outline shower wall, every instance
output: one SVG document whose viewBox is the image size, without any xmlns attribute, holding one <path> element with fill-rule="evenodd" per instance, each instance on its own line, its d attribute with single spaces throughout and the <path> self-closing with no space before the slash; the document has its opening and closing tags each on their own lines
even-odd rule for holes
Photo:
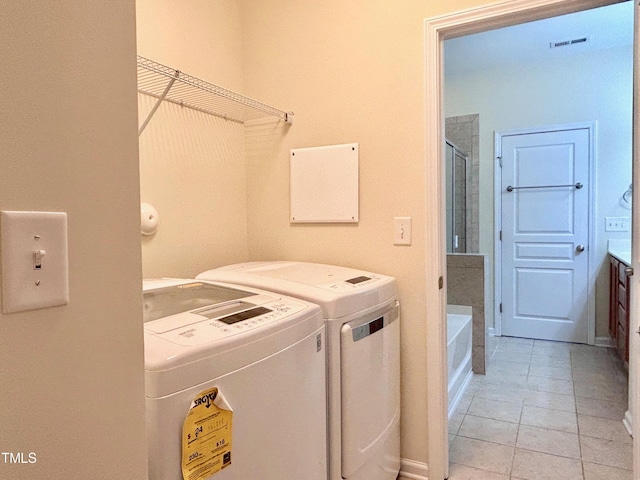
<svg viewBox="0 0 640 480">
<path fill-rule="evenodd" d="M 473 372 L 477 374 L 485 374 L 486 368 L 486 356 L 488 351 L 486 347 L 488 334 L 487 323 L 485 316 L 486 306 L 491 304 L 488 287 L 489 279 L 488 256 L 480 254 L 447 254 L 447 305 L 470 306 L 472 310 L 472 362 Z"/>
</svg>

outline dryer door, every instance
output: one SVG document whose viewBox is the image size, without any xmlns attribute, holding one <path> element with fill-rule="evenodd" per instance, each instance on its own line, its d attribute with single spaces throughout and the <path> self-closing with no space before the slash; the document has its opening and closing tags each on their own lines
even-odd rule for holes
<svg viewBox="0 0 640 480">
<path fill-rule="evenodd" d="M 363 471 L 370 472 L 382 470 L 390 473 L 395 470 L 392 478 L 396 478 L 399 461 L 400 368 L 399 343 L 399 309 L 396 301 L 395 306 L 342 325 L 341 330 L 341 403 L 342 433 L 342 477 L 350 479 L 366 464 L 371 463 Z M 391 475 L 386 475 L 375 478 L 386 478 Z"/>
</svg>

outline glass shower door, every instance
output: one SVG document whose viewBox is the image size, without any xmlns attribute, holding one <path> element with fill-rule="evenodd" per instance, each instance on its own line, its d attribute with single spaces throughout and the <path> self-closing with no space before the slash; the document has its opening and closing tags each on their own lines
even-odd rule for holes
<svg viewBox="0 0 640 480">
<path fill-rule="evenodd" d="M 446 197 L 447 215 L 446 219 L 447 237 L 447 253 L 466 253 L 467 205 L 467 190 L 466 186 L 467 182 L 467 165 L 468 157 L 447 140 L 445 151 L 446 189 Z"/>
</svg>

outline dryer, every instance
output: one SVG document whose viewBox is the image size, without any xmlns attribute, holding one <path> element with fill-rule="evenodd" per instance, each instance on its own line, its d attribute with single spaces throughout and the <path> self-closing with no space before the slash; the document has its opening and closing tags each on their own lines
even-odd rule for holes
<svg viewBox="0 0 640 480">
<path fill-rule="evenodd" d="M 329 480 L 396 480 L 400 467 L 400 357 L 399 353 L 400 319 L 396 280 L 392 277 L 339 266 L 298 262 L 277 261 L 273 262 L 253 262 L 226 266 L 201 273 L 196 278 L 222 281 L 277 292 L 318 304 L 322 308 L 327 330 Z"/>
<path fill-rule="evenodd" d="M 147 433 L 150 480 L 177 480 L 190 479 L 240 480 L 255 479 L 267 480 L 302 479 L 327 480 L 325 329 L 320 307 L 307 302 L 256 289 L 203 281 L 162 279 L 145 281 L 143 287 Z"/>
</svg>

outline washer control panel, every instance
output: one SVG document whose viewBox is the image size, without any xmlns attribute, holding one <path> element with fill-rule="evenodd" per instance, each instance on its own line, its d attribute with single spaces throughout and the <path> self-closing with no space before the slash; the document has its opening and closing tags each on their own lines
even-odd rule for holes
<svg viewBox="0 0 640 480">
<path fill-rule="evenodd" d="M 145 334 L 182 346 L 195 346 L 225 339 L 258 328 L 265 328 L 309 308 L 308 304 L 290 298 L 250 289 L 244 289 L 226 284 L 176 279 L 145 280 L 143 294 L 143 317 Z"/>
<path fill-rule="evenodd" d="M 222 305 L 217 305 L 173 315 L 168 317 L 145 323 L 145 330 L 166 340 L 180 345 L 193 346 L 204 344 L 273 324 L 299 312 L 307 308 L 304 304 L 282 299 L 278 299 L 257 305 L 246 300 Z M 265 300 L 265 295 L 259 297 Z"/>
</svg>

